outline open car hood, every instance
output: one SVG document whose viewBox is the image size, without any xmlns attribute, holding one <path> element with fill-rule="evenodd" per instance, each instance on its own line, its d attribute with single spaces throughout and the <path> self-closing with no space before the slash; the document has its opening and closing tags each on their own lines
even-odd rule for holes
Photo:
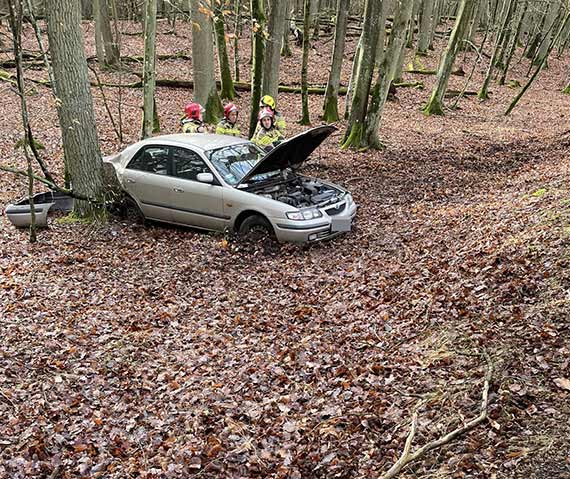
<svg viewBox="0 0 570 479">
<path fill-rule="evenodd" d="M 331 125 L 325 125 L 310 129 L 295 136 L 281 143 L 272 150 L 255 165 L 241 180 L 236 186 L 246 183 L 254 176 L 260 174 L 297 166 L 303 163 L 318 146 L 338 128 Z"/>
</svg>

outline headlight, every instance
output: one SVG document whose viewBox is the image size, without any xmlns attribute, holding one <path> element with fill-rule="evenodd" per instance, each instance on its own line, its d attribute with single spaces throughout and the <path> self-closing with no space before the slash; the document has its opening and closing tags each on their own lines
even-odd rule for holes
<svg viewBox="0 0 570 479">
<path fill-rule="evenodd" d="M 318 209 L 314 208 L 312 209 L 308 209 L 299 211 L 291 212 L 287 212 L 286 215 L 289 219 L 294 220 L 309 220 L 322 217 L 322 213 Z"/>
</svg>

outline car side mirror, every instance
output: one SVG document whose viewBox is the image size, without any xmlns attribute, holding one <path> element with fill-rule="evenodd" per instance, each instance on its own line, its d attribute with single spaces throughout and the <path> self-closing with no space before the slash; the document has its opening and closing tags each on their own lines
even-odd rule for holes
<svg viewBox="0 0 570 479">
<path fill-rule="evenodd" d="M 211 184 L 214 183 L 214 178 L 212 173 L 199 173 L 197 176 L 197 180 L 198 182 L 207 183 Z"/>
</svg>

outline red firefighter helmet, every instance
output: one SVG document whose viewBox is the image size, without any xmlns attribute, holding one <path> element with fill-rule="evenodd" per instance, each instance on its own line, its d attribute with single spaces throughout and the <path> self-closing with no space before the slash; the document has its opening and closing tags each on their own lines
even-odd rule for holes
<svg viewBox="0 0 570 479">
<path fill-rule="evenodd" d="M 231 112 L 235 112 L 238 113 L 239 111 L 237 107 L 234 103 L 228 103 L 224 108 L 224 117 L 229 120 L 229 116 Z"/>
<path fill-rule="evenodd" d="M 198 103 L 192 102 L 194 103 L 188 103 L 185 107 L 185 111 L 187 118 L 191 119 L 200 120 L 201 120 L 202 114 L 205 111 L 203 107 Z"/>
<path fill-rule="evenodd" d="M 273 123 L 274 117 L 274 113 L 272 109 L 268 107 L 265 107 L 260 110 L 258 115 L 258 119 L 260 122 L 265 118 L 271 118 L 272 123 Z"/>
</svg>

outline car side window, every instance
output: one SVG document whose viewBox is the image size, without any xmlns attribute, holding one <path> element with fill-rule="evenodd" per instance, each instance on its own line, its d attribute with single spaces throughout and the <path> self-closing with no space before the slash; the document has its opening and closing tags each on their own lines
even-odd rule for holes
<svg viewBox="0 0 570 479">
<path fill-rule="evenodd" d="M 169 154 L 168 147 L 156 146 L 149 146 L 139 151 L 128 164 L 127 168 L 162 175 L 168 175 L 168 168 Z"/>
<path fill-rule="evenodd" d="M 172 147 L 172 154 L 173 176 L 183 179 L 197 181 L 197 175 L 200 173 L 211 173 L 210 169 L 202 159 L 196 152 L 183 148 Z"/>
</svg>

